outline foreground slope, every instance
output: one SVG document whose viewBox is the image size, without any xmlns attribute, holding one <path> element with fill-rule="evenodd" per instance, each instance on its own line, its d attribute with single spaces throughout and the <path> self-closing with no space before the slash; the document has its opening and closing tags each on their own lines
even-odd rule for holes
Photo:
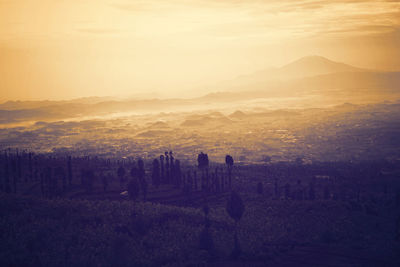
<svg viewBox="0 0 400 267">
<path fill-rule="evenodd" d="M 1 266 L 154 266 L 199 265 L 230 266 L 234 265 L 233 260 L 228 258 L 233 246 L 233 235 L 234 223 L 226 214 L 224 207 L 216 206 L 210 210 L 211 229 L 215 250 L 207 251 L 199 248 L 199 235 L 203 228 L 204 217 L 200 209 L 182 208 L 149 203 L 138 203 L 113 201 L 47 200 L 19 197 L 0 194 L 0 231 L 1 237 L 0 262 Z M 335 201 L 277 201 L 269 200 L 263 196 L 244 195 L 246 210 L 239 224 L 239 239 L 243 252 L 236 264 L 259 266 L 265 265 L 296 266 L 352 264 L 356 266 L 375 265 L 396 266 L 400 261 L 396 252 L 400 247 L 399 243 L 394 241 L 393 213 L 390 205 L 380 202 L 355 203 Z"/>
</svg>

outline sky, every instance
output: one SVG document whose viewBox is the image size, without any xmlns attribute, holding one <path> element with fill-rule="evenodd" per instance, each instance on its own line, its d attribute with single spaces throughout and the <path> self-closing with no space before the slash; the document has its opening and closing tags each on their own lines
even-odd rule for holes
<svg viewBox="0 0 400 267">
<path fill-rule="evenodd" d="M 208 85 L 274 66 L 281 66 L 306 55 L 318 55 L 359 67 L 381 70 L 400 70 L 400 1 L 386 1 L 332 0 L 328 1 L 290 0 L 224 0 L 218 1 L 204 0 L 0 0 L 0 101 L 14 100 L 65 99 L 93 96 L 119 96 L 172 97 L 198 95 L 204 93 Z"/>
</svg>

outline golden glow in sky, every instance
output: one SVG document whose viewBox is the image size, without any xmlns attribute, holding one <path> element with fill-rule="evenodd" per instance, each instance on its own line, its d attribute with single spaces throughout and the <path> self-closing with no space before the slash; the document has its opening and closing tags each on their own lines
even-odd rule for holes
<svg viewBox="0 0 400 267">
<path fill-rule="evenodd" d="M 274 66 L 279 66 L 307 55 L 318 55 L 360 67 L 385 70 L 400 70 L 400 1 L 362 1 L 352 0 L 310 1 L 278 0 L 264 1 L 250 0 L 246 1 L 234 0 L 217 1 L 205 0 L 142 0 L 0 0 L 0 101 L 12 99 L 60 99 L 90 96 L 131 96 L 135 95 L 158 96 L 181 96 L 198 95 L 205 92 L 194 92 L 192 88 L 201 88 L 219 81 L 232 79 L 239 75 Z"/>
</svg>

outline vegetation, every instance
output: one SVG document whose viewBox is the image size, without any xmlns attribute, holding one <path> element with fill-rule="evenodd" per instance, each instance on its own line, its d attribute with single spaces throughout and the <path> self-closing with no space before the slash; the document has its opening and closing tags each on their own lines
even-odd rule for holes
<svg viewBox="0 0 400 267">
<path fill-rule="evenodd" d="M 235 222 L 234 246 L 234 248 L 232 252 L 232 256 L 233 258 L 237 258 L 240 254 L 241 253 L 241 249 L 239 243 L 237 233 L 237 225 L 243 214 L 245 209 L 243 202 L 241 198 L 237 192 L 232 192 L 229 200 L 228 200 L 226 209 L 229 215 Z"/>
<path fill-rule="evenodd" d="M 233 156 L 227 155 L 226 154 L 225 161 L 225 162 L 227 166 L 228 172 L 229 184 L 230 188 L 232 184 L 232 170 L 234 162 L 234 161 L 232 157 Z"/>
<path fill-rule="evenodd" d="M 362 265 L 379 265 L 396 266 L 400 261 L 398 254 L 400 244 L 397 240 L 399 231 L 400 184 L 397 178 L 400 168 L 396 163 L 385 162 L 343 163 L 315 163 L 311 165 L 291 163 L 270 163 L 266 166 L 237 164 L 232 175 L 232 190 L 225 186 L 223 166 L 209 161 L 199 182 L 206 185 L 209 180 L 208 187 L 195 186 L 197 168 L 177 159 L 172 160 L 169 152 L 169 184 L 166 179 L 155 182 L 163 176 L 158 158 L 150 161 L 127 159 L 100 159 L 93 157 L 50 157 L 46 155 L 23 153 L 13 153 L 9 151 L 1 157 L 0 230 L 1 239 L 0 266 L 119 266 L 232 265 L 234 260 L 249 265 L 297 265 L 297 257 L 306 259 L 310 266 L 321 258 L 320 266 L 326 258 L 334 265 L 344 261 Z M 14 185 L 9 178 L 15 176 L 18 190 L 15 194 Z M 81 177 L 68 182 L 69 169 L 72 177 Z M 164 156 L 164 177 L 168 173 Z M 126 177 L 125 170 L 130 170 L 130 178 Z"/>
</svg>

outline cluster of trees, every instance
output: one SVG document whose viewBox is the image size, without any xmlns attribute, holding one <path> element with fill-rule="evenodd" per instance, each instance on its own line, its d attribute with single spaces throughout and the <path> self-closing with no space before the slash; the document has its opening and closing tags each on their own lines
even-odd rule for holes
<svg viewBox="0 0 400 267">
<path fill-rule="evenodd" d="M 162 184 L 175 184 L 177 185 L 180 181 L 180 164 L 179 160 L 174 161 L 173 151 L 165 152 L 165 156 L 160 154 L 160 160 L 154 159 L 152 163 L 152 185 L 157 188 Z M 144 161 L 140 158 L 137 162 L 137 167 L 134 161 L 130 163 L 131 167 L 130 172 L 130 177 L 128 182 L 127 189 L 130 199 L 135 200 L 139 197 L 140 192 L 142 192 L 144 201 L 147 197 L 148 183 L 146 179 L 146 173 Z M 121 188 L 123 188 L 123 185 L 126 179 L 126 172 L 125 168 L 122 163 L 117 170 L 117 175 L 119 178 Z"/>
<path fill-rule="evenodd" d="M 138 199 L 136 198 L 140 195 L 139 194 L 141 190 L 143 194 L 143 200 L 146 201 L 147 195 L 147 186 L 148 188 L 147 182 L 145 178 L 145 174 L 144 163 L 142 159 L 139 159 L 138 161 L 137 168 L 135 164 L 134 164 L 131 169 L 130 173 L 131 177 L 131 179 L 128 184 L 128 189 L 129 197 L 133 200 Z"/>
<path fill-rule="evenodd" d="M 46 155 L 9 149 L 0 153 L 0 190 L 9 193 L 25 192 L 32 186 L 27 182 L 34 182 L 39 184 L 42 195 L 47 198 L 62 196 L 67 192 L 78 185 L 88 193 L 94 192 L 94 184 L 100 182 L 104 191 L 108 190 L 110 182 L 119 181 L 121 190 L 127 190 L 133 199 L 137 199 L 141 193 L 146 200 L 149 184 L 156 188 L 162 185 L 171 185 L 188 195 L 193 191 L 216 192 L 223 192 L 232 189 L 232 175 L 234 163 L 233 157 L 227 154 L 225 158 L 226 168 L 220 165 L 211 167 L 208 155 L 202 152 L 197 155 L 197 168 L 182 167 L 179 159 L 175 159 L 172 151 L 166 152 L 149 162 L 146 169 L 144 160 L 133 161 L 133 158 L 118 159 L 103 159 L 95 157 L 78 157 Z M 277 199 L 309 200 L 320 199 L 342 199 L 355 198 L 359 201 L 362 196 L 363 189 L 368 181 L 379 180 L 382 176 L 381 169 L 394 169 L 398 168 L 385 161 L 372 163 L 366 162 L 357 163 L 333 162 L 316 162 L 311 165 L 282 163 L 268 164 L 268 166 L 262 166 L 264 175 L 273 182 L 273 196 Z M 241 170 L 250 175 L 256 166 L 247 167 L 242 165 Z M 261 182 L 257 187 L 257 192 L 262 195 L 265 190 Z M 329 178 L 311 179 L 313 177 L 322 175 Z M 388 188 L 383 188 L 383 193 L 394 189 Z"/>
<path fill-rule="evenodd" d="M 0 190 L 4 191 L 8 193 L 17 193 L 18 189 L 17 187 L 17 183 L 22 181 L 26 182 L 34 179 L 34 175 L 37 176 L 37 173 L 33 174 L 33 164 L 32 153 L 26 153 L 24 150 L 21 154 L 17 149 L 14 154 L 10 150 L 6 150 L 1 157 L 3 167 L 2 178 L 0 181 Z M 29 174 L 25 173 L 24 166 L 29 164 Z"/>
<path fill-rule="evenodd" d="M 43 197 L 48 198 L 60 197 L 68 191 L 72 186 L 74 177 L 78 177 L 80 172 L 80 182 L 81 186 L 87 192 L 92 192 L 96 174 L 95 170 L 99 172 L 101 177 L 103 177 L 102 172 L 104 168 L 110 168 L 111 164 L 111 160 L 107 160 L 87 157 L 72 158 L 71 156 L 64 157 L 57 157 L 50 155 L 37 154 L 25 151 L 19 152 L 18 150 L 12 151 L 10 148 L 0 155 L 0 163 L 2 167 L 0 170 L 0 190 L 9 193 L 24 193 L 36 187 L 30 183 L 38 183 L 40 186 L 40 191 Z M 105 191 L 107 186 L 103 188 Z M 24 183 L 28 184 L 25 187 Z"/>
<path fill-rule="evenodd" d="M 52 157 L 45 157 L 41 155 L 36 155 L 31 152 L 21 151 L 23 152 L 7 150 L 0 156 L 2 171 L 0 177 L 0 190 L 9 193 L 18 193 L 18 183 L 40 182 L 41 191 L 43 196 L 51 198 L 66 191 L 68 185 L 71 185 L 72 181 L 72 176 L 71 157 L 68 157 L 64 167 L 58 163 L 61 161 Z M 59 183 L 62 186 L 58 186 Z"/>
<path fill-rule="evenodd" d="M 232 175 L 233 159 L 230 155 L 226 155 L 226 171 L 221 166 L 210 169 L 208 155 L 202 152 L 198 156 L 197 160 L 198 164 L 196 169 L 187 169 L 182 172 L 180 160 L 175 159 L 172 151 L 166 152 L 152 161 L 151 175 L 147 175 L 144 161 L 140 159 L 135 162 L 132 158 L 119 160 L 107 159 L 86 156 L 73 158 L 69 156 L 56 157 L 52 155 L 46 155 L 6 150 L 0 157 L 2 168 L 0 172 L 0 191 L 17 193 L 19 182 L 39 182 L 42 196 L 48 198 L 61 197 L 72 188 L 73 182 L 76 177 L 74 186 L 78 185 L 88 193 L 93 192 L 96 180 L 102 184 L 103 191 L 108 191 L 109 183 L 114 179 L 113 172 L 118 178 L 121 190 L 126 189 L 132 199 L 137 199 L 139 194 L 143 194 L 143 199 L 147 198 L 148 185 L 150 181 L 155 188 L 167 184 L 172 185 L 186 194 L 199 190 L 210 192 L 221 192 L 232 186 Z"/>
<path fill-rule="evenodd" d="M 158 158 L 153 159 L 152 164 L 151 179 L 152 185 L 156 188 L 163 184 L 168 184 L 172 185 L 176 188 L 182 189 L 183 193 L 187 194 L 193 191 L 200 190 L 210 192 L 222 192 L 226 188 L 231 188 L 232 184 L 232 176 L 233 158 L 229 155 L 226 156 L 227 170 L 226 174 L 221 167 L 217 167 L 213 170 L 210 169 L 208 155 L 202 152 L 197 156 L 199 176 L 197 170 L 188 170 L 185 172 L 181 170 L 180 160 L 174 158 L 172 150 L 163 154 Z M 139 159 L 136 166 L 135 162 L 129 163 L 132 165 L 130 173 L 130 179 L 128 183 L 128 194 L 131 199 L 136 200 L 141 192 L 143 193 L 143 199 L 146 200 L 148 185 L 146 178 L 146 173 L 143 160 Z M 121 187 L 122 189 L 126 176 L 126 171 L 124 166 L 120 165 L 117 171 Z"/>
</svg>

